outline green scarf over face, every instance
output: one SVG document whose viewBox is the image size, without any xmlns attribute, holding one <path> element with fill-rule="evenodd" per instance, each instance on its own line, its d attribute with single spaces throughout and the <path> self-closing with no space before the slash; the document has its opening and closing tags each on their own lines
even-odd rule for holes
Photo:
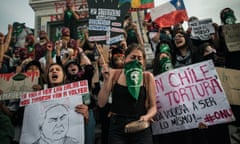
<svg viewBox="0 0 240 144">
<path fill-rule="evenodd" d="M 23 31 L 23 27 L 19 26 L 17 26 L 16 30 L 14 32 L 16 36 L 19 36 Z"/>
<path fill-rule="evenodd" d="M 169 57 L 165 57 L 161 59 L 160 62 L 160 73 L 162 73 L 169 70 L 173 69 L 173 66 L 171 61 Z"/>
<path fill-rule="evenodd" d="M 236 20 L 236 19 L 233 13 L 231 12 L 226 12 L 224 15 L 224 24 L 235 24 Z"/>
<path fill-rule="evenodd" d="M 160 45 L 159 49 L 160 53 L 166 53 L 169 57 L 165 57 L 161 59 L 160 60 L 160 72 L 162 73 L 169 70 L 173 69 L 173 66 L 170 58 L 169 58 L 170 56 L 170 49 L 168 45 L 169 44 L 164 44 Z"/>
<path fill-rule="evenodd" d="M 137 100 L 138 100 L 140 92 L 140 89 L 143 78 L 143 73 L 142 66 L 140 62 L 136 60 L 130 62 L 125 64 L 124 68 L 124 72 L 126 76 L 126 81 L 128 88 L 128 89 L 130 93 L 136 101 Z"/>
</svg>

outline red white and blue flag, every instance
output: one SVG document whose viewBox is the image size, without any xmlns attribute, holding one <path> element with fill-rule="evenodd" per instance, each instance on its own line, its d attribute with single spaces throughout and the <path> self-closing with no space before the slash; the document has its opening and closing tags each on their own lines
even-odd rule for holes
<svg viewBox="0 0 240 144">
<path fill-rule="evenodd" d="M 181 22 L 189 20 L 188 19 L 187 12 L 185 8 L 185 6 L 183 0 L 172 0 L 170 1 L 150 10 L 150 14 L 152 19 L 152 21 L 156 22 L 161 28 L 168 27 L 170 27 L 176 24 Z"/>
</svg>

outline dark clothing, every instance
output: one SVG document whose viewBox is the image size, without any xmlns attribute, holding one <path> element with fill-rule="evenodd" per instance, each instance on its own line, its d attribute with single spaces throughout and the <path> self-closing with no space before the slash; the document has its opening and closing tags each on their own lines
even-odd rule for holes
<svg viewBox="0 0 240 144">
<path fill-rule="evenodd" d="M 222 55 L 225 62 L 223 66 L 225 66 L 227 68 L 240 70 L 240 51 L 238 51 L 230 52 L 227 46 L 223 32 L 223 26 L 221 26 L 219 27 L 220 39 L 220 48 L 219 50 Z M 240 114 L 239 116 L 240 110 L 240 106 L 238 105 L 234 105 L 230 104 L 232 111 L 236 119 L 235 121 L 231 123 L 231 126 L 238 128 L 240 127 Z M 239 137 L 239 132 L 231 132 L 230 135 L 232 141 L 239 141 L 239 138 L 235 137 L 234 136 L 234 135 L 238 135 Z M 228 137 L 229 139 L 229 134 Z"/>
<path fill-rule="evenodd" d="M 129 134 L 124 132 L 124 126 L 128 123 L 139 119 L 137 118 L 125 117 L 123 116 L 113 115 L 110 120 L 109 138 L 109 144 L 151 144 L 153 143 L 152 138 L 151 129 L 150 127 L 142 131 L 137 132 L 135 133 L 131 133 Z M 122 105 L 126 106 L 125 104 Z"/>
<path fill-rule="evenodd" d="M 112 93 L 112 97 L 113 101 L 112 103 L 111 112 L 116 113 L 120 115 L 127 116 L 135 116 L 137 117 L 146 113 L 145 105 L 146 93 L 146 92 L 143 86 L 141 87 L 140 91 L 140 95 L 138 100 L 136 101 L 131 95 L 128 90 L 127 86 L 123 86 L 117 83 L 114 86 Z"/>
<path fill-rule="evenodd" d="M 92 89 L 92 79 L 94 72 L 94 67 L 91 65 L 87 65 L 81 66 L 78 64 L 77 64 L 79 67 L 79 72 L 75 75 L 70 75 L 68 71 L 67 70 L 68 64 L 65 69 L 66 69 L 66 73 L 67 77 L 66 83 L 77 82 L 75 81 L 87 80 L 88 82 L 88 87 L 90 92 Z M 89 109 L 92 108 L 94 108 L 96 104 L 95 105 L 95 101 L 91 95 L 90 97 L 91 100 L 90 104 L 87 104 L 83 101 L 84 104 L 88 105 Z"/>
<path fill-rule="evenodd" d="M 12 140 L 12 139 L 14 136 L 14 128 L 9 117 L 4 114 L 0 111 L 0 138 L 1 144 L 10 144 Z"/>
<path fill-rule="evenodd" d="M 192 130 L 188 130 L 176 132 L 154 136 L 154 141 L 156 141 L 156 143 L 154 144 L 209 144 L 207 143 L 206 134 L 205 135 L 204 130 L 196 129 L 190 129 Z M 208 143 L 211 144 L 215 144 L 213 143 Z"/>
<path fill-rule="evenodd" d="M 137 120 L 139 120 L 140 116 L 145 114 L 146 112 L 145 104 L 146 96 L 146 90 L 144 86 L 141 86 L 140 95 L 138 101 L 133 98 L 128 90 L 127 86 L 123 86 L 117 83 L 113 86 L 112 97 L 113 102 L 112 100 L 111 110 L 114 114 L 112 116 L 110 120 L 109 137 L 109 144 L 153 144 L 151 130 L 152 129 L 148 128 L 142 131 L 134 133 L 125 133 L 124 130 L 124 126 L 128 123 Z"/>
<path fill-rule="evenodd" d="M 127 32 L 127 40 L 126 38 L 127 45 L 129 45 L 133 43 L 138 43 L 138 41 L 135 31 L 132 29 L 128 29 Z"/>
<path fill-rule="evenodd" d="M 71 38 L 76 40 L 78 39 L 77 26 L 77 20 L 74 16 L 73 14 L 69 15 L 68 13 L 73 13 L 70 11 L 72 10 L 66 10 L 64 13 L 64 26 L 69 28 L 70 30 L 70 36 Z"/>
<path fill-rule="evenodd" d="M 34 47 L 35 49 L 35 60 L 37 60 L 37 61 L 42 57 L 46 55 L 47 49 L 46 43 L 41 45 L 40 43 L 36 43 Z"/>
</svg>

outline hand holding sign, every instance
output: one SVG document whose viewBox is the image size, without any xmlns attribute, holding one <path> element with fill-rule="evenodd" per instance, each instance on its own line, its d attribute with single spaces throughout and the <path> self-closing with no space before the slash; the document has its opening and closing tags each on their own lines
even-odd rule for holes
<svg viewBox="0 0 240 144">
<path fill-rule="evenodd" d="M 123 27 L 122 23 L 124 18 L 130 7 L 130 3 L 128 2 L 124 3 L 121 5 L 119 5 L 119 1 L 117 0 L 88 0 L 89 12 L 89 24 L 88 28 L 89 32 L 89 41 L 103 41 L 107 43 L 107 44 L 111 44 L 122 40 L 123 36 L 122 31 L 123 33 L 122 27 Z M 115 37 L 114 39 L 112 38 Z"/>
</svg>

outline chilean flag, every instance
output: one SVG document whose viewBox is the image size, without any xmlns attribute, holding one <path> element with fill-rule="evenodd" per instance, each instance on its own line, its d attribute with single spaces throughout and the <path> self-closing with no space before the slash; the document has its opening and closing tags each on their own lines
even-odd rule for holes
<svg viewBox="0 0 240 144">
<path fill-rule="evenodd" d="M 183 22 L 185 19 L 187 22 L 188 18 L 187 14 L 183 0 L 172 0 L 159 6 L 155 8 L 150 9 L 150 13 L 152 20 L 153 21 L 157 23 L 160 27 L 160 28 L 169 27 L 170 27 L 180 22 Z"/>
</svg>

